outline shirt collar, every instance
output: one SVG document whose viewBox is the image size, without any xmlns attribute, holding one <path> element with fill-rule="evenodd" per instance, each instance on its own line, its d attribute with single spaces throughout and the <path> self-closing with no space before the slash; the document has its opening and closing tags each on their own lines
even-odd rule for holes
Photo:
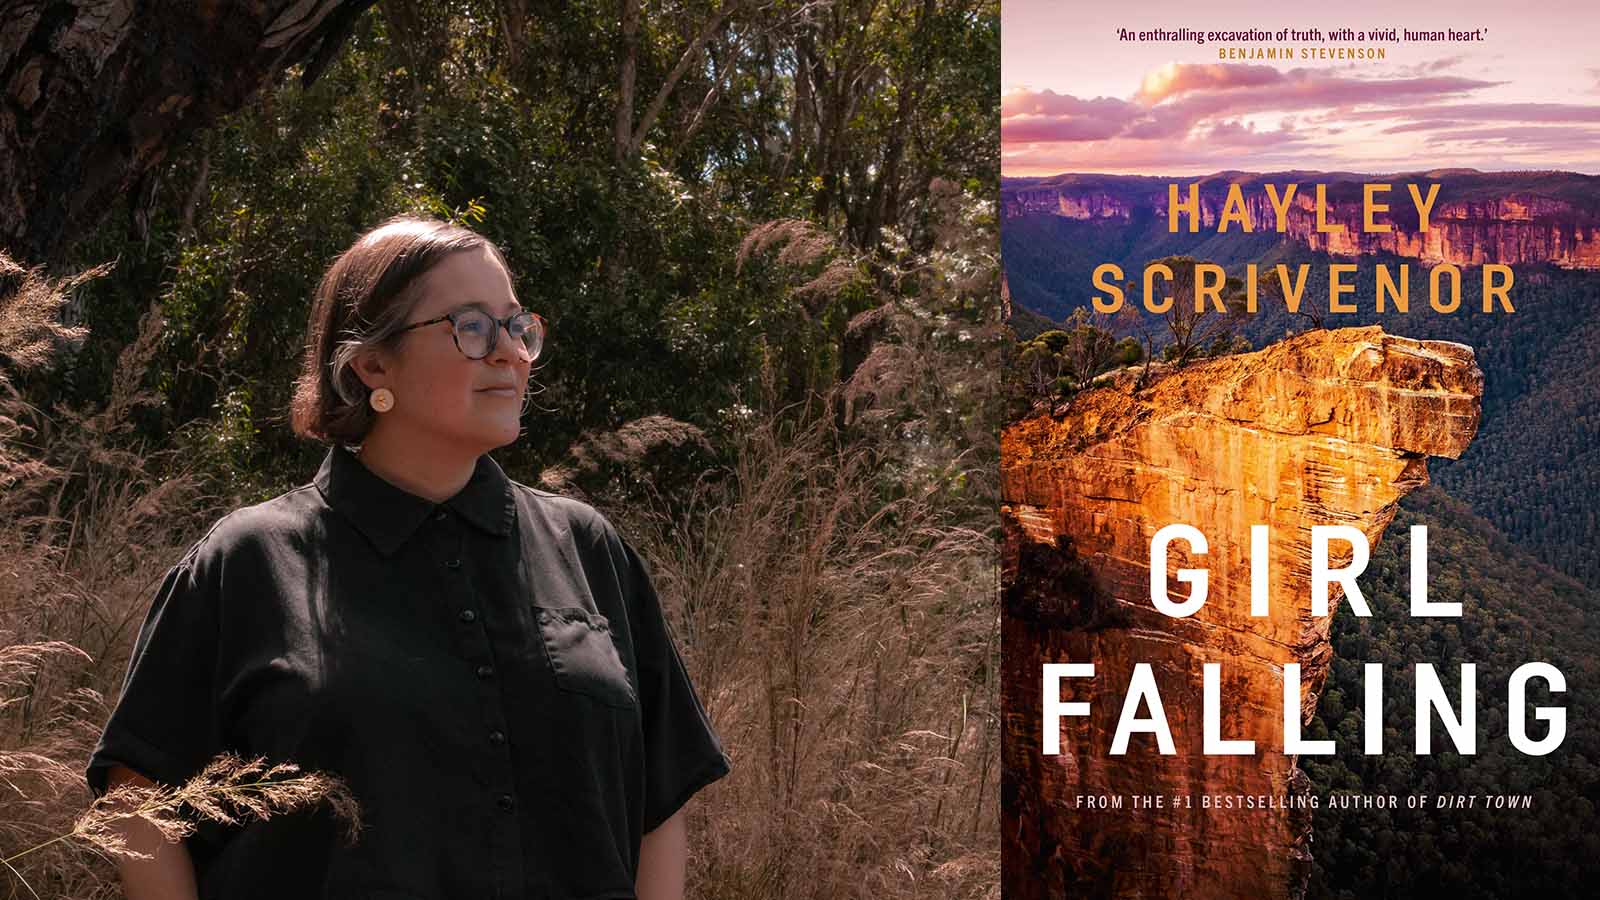
<svg viewBox="0 0 1600 900">
<path fill-rule="evenodd" d="M 374 473 L 347 448 L 337 445 L 330 448 L 313 481 L 330 507 L 346 517 L 386 556 L 393 554 L 428 517 L 448 507 L 485 532 L 501 536 L 510 535 L 516 512 L 510 479 L 488 454 L 480 455 L 471 478 L 459 492 L 441 504 L 403 490 Z"/>
</svg>

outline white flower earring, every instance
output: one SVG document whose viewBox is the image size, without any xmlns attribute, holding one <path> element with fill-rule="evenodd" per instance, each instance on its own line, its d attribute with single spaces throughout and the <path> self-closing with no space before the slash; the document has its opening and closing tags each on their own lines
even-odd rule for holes
<svg viewBox="0 0 1600 900">
<path fill-rule="evenodd" d="M 389 389 L 381 387 L 372 391 L 369 400 L 371 407 L 376 411 L 380 413 L 386 412 L 392 409 L 394 405 L 394 395 Z"/>
</svg>

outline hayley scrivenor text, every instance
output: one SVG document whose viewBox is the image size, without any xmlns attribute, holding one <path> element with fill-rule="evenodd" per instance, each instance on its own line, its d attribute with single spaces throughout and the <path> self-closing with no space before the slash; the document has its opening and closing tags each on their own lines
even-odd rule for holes
<svg viewBox="0 0 1600 900">
<path fill-rule="evenodd" d="M 1326 184 L 1315 184 L 1314 200 L 1308 199 L 1297 184 L 1264 184 L 1265 204 L 1256 196 L 1247 202 L 1240 184 L 1231 184 L 1214 222 L 1220 235 L 1234 228 L 1247 232 L 1256 231 L 1258 218 L 1269 212 L 1278 233 L 1289 233 L 1292 217 L 1313 216 L 1315 233 L 1331 235 L 1348 230 L 1342 221 L 1330 221 Z M 1300 313 L 1311 265 L 1301 262 L 1292 275 L 1287 264 L 1273 266 L 1277 284 L 1265 283 L 1257 263 L 1245 265 L 1243 299 L 1231 311 L 1223 296 L 1227 281 L 1225 269 L 1215 263 L 1197 262 L 1193 268 L 1192 300 L 1195 313 L 1258 312 L 1263 286 L 1269 295 L 1280 298 L 1289 313 Z M 1397 273 L 1381 262 L 1373 267 L 1373 312 L 1410 313 L 1410 264 L 1400 264 Z M 1428 269 L 1428 303 L 1435 313 L 1452 314 L 1462 308 L 1462 271 L 1452 263 L 1442 262 Z M 1515 312 L 1510 293 L 1516 279 L 1510 265 L 1486 263 L 1480 269 L 1482 313 Z M 1121 266 L 1105 262 L 1094 269 L 1091 283 L 1100 292 L 1090 298 L 1095 311 L 1106 314 L 1121 312 L 1132 283 L 1124 286 Z M 1163 262 L 1147 264 L 1142 275 L 1142 305 L 1145 311 L 1162 316 L 1172 310 L 1175 300 L 1167 291 L 1179 275 Z M 1360 230 L 1363 234 L 1394 232 L 1387 195 L 1395 188 L 1391 183 L 1363 183 Z M 1355 300 L 1357 263 L 1332 263 L 1328 266 L 1327 311 L 1334 315 L 1359 313 Z M 1203 215 L 1199 183 L 1189 183 L 1186 197 L 1180 198 L 1178 184 L 1168 184 L 1167 216 L 1169 233 L 1177 233 L 1183 220 L 1189 232 L 1198 232 Z M 1403 228 L 1410 232 L 1414 213 L 1415 231 L 1425 236 L 1433 229 L 1430 218 L 1439 198 L 1440 184 L 1431 182 L 1424 193 L 1416 184 L 1405 184 L 1411 203 Z"/>
</svg>

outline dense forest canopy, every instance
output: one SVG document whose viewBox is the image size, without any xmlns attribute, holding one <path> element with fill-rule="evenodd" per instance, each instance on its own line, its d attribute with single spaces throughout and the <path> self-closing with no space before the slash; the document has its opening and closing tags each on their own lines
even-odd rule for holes
<svg viewBox="0 0 1600 900">
<path fill-rule="evenodd" d="M 193 447 L 270 492 L 301 477 L 314 452 L 292 444 L 282 421 L 314 279 L 355 234 L 394 211 L 419 210 L 464 221 L 506 248 L 520 298 L 553 325 L 536 414 L 516 452 L 527 466 L 554 464 L 579 435 L 660 413 L 716 432 L 751 396 L 764 357 L 779 371 L 781 399 L 798 401 L 847 377 L 846 328 L 852 318 L 881 303 L 896 259 L 934 247 L 939 183 L 952 185 L 968 206 L 992 198 L 998 183 L 994 87 L 998 79 L 998 12 L 994 2 L 823 3 L 738 1 L 688 4 L 395 1 L 380 4 L 354 22 L 342 52 L 305 88 L 299 63 L 243 110 L 198 133 L 171 154 L 146 194 L 126 194 L 67 254 L 72 267 L 118 260 L 114 273 L 82 289 L 71 315 L 100 337 L 34 391 L 74 402 L 106 393 L 117 347 L 133 337 L 145 308 L 160 301 L 167 320 L 158 390 L 166 405 L 142 426 L 149 436 L 199 421 Z M 740 243 L 758 224 L 787 218 L 806 220 L 838 242 L 816 270 L 842 258 L 850 273 L 825 294 L 793 292 L 795 273 L 770 255 L 740 264 Z"/>
</svg>

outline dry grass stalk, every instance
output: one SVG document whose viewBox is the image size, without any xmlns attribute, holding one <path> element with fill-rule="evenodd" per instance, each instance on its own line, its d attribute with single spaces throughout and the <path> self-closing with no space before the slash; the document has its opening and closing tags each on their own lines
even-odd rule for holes
<svg viewBox="0 0 1600 900">
<path fill-rule="evenodd" d="M 109 790 L 76 819 L 71 830 L 4 857 L 0 862 L 20 878 L 13 864 L 24 857 L 66 841 L 113 857 L 152 858 L 147 854 L 128 847 L 122 828 L 130 818 L 152 825 L 167 842 L 179 842 L 195 832 L 196 816 L 234 826 L 327 803 L 337 818 L 345 823 L 344 839 L 351 844 L 357 840 L 362 826 L 358 804 L 341 779 L 321 773 L 302 773 L 293 763 L 270 765 L 262 758 L 247 760 L 225 753 L 212 760 L 202 771 L 180 786 L 146 785 L 126 782 Z"/>
<path fill-rule="evenodd" d="M 897 497 L 885 493 L 879 456 L 873 448 L 841 439 L 829 416 L 799 427 L 773 416 L 747 434 L 729 477 L 705 480 L 685 516 L 657 519 L 644 545 L 701 695 L 735 759 L 734 773 L 697 808 L 697 823 L 710 847 L 694 874 L 706 897 L 841 898 L 845 897 L 990 896 L 998 871 L 996 834 L 998 694 L 993 679 L 998 652 L 992 539 L 981 529 L 950 521 L 939 503 L 920 493 Z"/>
<path fill-rule="evenodd" d="M 45 276 L 42 267 L 24 268 L 0 250 L 0 279 L 17 284 L 0 292 L 0 352 L 20 369 L 36 369 L 51 361 L 55 350 L 62 345 L 80 343 L 89 332 L 83 327 L 62 325 L 59 321 L 60 312 L 70 301 L 70 292 L 88 281 L 110 273 L 114 263 L 103 264 L 62 279 L 52 279 Z M 0 372 L 0 382 L 5 380 L 4 372 Z"/>
<path fill-rule="evenodd" d="M 660 415 L 652 415 L 630 421 L 610 432 L 586 434 L 569 448 L 564 462 L 542 470 L 538 481 L 547 489 L 558 492 L 573 491 L 586 492 L 593 482 L 624 471 L 642 471 L 652 458 L 679 457 L 697 452 L 709 455 L 712 451 L 704 432 L 695 425 Z"/>
<path fill-rule="evenodd" d="M 776 246 L 781 247 L 777 260 L 780 265 L 798 267 L 809 265 L 833 253 L 837 242 L 814 223 L 804 219 L 778 219 L 758 225 L 744 238 L 736 257 L 736 266 L 741 269 L 751 258 Z"/>
<path fill-rule="evenodd" d="M 863 261 L 859 256 L 845 251 L 837 240 L 812 222 L 802 219 L 781 219 L 759 224 L 746 235 L 736 256 L 736 269 L 740 271 L 749 260 L 774 248 L 778 248 L 774 261 L 779 267 L 791 270 L 811 270 L 805 280 L 791 288 L 791 293 L 802 301 L 809 312 L 817 314 L 827 301 L 852 286 L 864 283 Z"/>
<path fill-rule="evenodd" d="M 64 279 L 47 278 L 40 267 L 24 268 L 0 250 L 0 360 L 18 371 L 37 370 L 51 361 L 57 348 L 79 344 L 88 336 L 87 328 L 62 325 L 59 320 L 61 310 L 71 302 L 70 292 L 83 283 L 109 272 L 110 265 L 98 266 Z M 22 451 L 20 445 L 34 437 L 35 431 L 25 420 L 33 410 L 18 394 L 4 365 L 0 365 L 0 492 L 5 501 L 14 501 L 19 485 L 36 484 L 56 473 L 46 462 Z M 4 519 L 11 502 L 0 502 L 0 519 Z"/>
<path fill-rule="evenodd" d="M 118 896 L 115 873 L 77 841 L 52 839 L 94 825 L 78 821 L 89 801 L 82 766 L 95 744 L 124 670 L 132 641 L 161 576 L 218 508 L 200 495 L 195 477 L 170 466 L 172 451 L 151 452 L 131 439 L 133 414 L 157 399 L 140 386 L 154 367 L 161 331 L 160 309 L 153 307 L 141 322 L 138 336 L 123 350 L 107 401 L 82 409 L 29 401 L 9 381 L 6 374 L 47 366 L 85 332 L 56 322 L 74 289 L 109 269 L 103 265 L 64 279 L 50 279 L 0 257 L 0 365 L 0 433 L 0 605 L 0 848 L 39 847 L 4 864 L 16 882 L 48 895 L 91 899 Z"/>
<path fill-rule="evenodd" d="M 705 477 L 684 516 L 658 516 L 644 545 L 697 685 L 735 760 L 734 772 L 697 807 L 695 827 L 708 846 L 691 862 L 701 897 L 754 898 L 998 898 L 999 649 L 993 472 L 997 446 L 998 269 L 991 206 L 942 183 L 936 195 L 940 224 L 933 247 L 916 252 L 891 228 L 884 232 L 890 257 L 877 259 L 878 280 L 861 288 L 880 303 L 850 320 L 845 335 L 869 345 L 851 378 L 814 410 L 847 406 L 847 415 L 797 422 L 782 412 L 756 418 L 725 477 Z M 741 247 L 740 262 L 776 246 L 804 290 L 844 291 L 848 284 L 825 284 L 826 259 L 853 261 L 811 223 L 784 220 L 757 227 Z"/>
<path fill-rule="evenodd" d="M 345 826 L 344 839 L 353 845 L 363 828 L 358 803 L 340 778 L 319 772 L 304 773 L 293 763 L 268 764 L 263 757 L 246 760 L 225 752 L 180 787 L 122 783 L 97 800 L 78 820 L 69 836 L 114 856 L 147 857 L 126 847 L 116 823 L 132 817 L 152 824 L 167 841 L 179 841 L 194 833 L 196 818 L 185 813 L 185 808 L 206 819 L 235 826 L 326 803 Z"/>
</svg>

